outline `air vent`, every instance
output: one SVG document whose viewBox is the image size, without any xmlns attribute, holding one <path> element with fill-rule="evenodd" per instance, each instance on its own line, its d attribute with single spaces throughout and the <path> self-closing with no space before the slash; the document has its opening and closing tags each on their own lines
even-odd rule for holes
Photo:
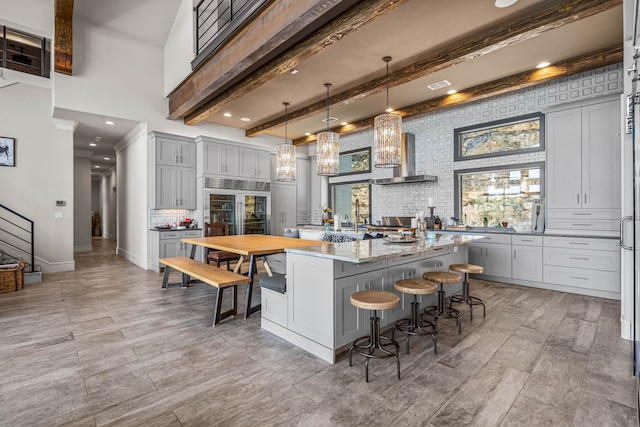
<svg viewBox="0 0 640 427">
<path fill-rule="evenodd" d="M 332 117 L 330 117 L 326 119 L 321 120 L 326 123 L 331 123 L 338 120 L 339 119 Z"/>
<path fill-rule="evenodd" d="M 434 90 L 440 89 L 451 85 L 451 83 L 449 81 L 445 80 L 441 80 L 441 81 L 431 84 L 427 86 L 429 89 Z"/>
</svg>

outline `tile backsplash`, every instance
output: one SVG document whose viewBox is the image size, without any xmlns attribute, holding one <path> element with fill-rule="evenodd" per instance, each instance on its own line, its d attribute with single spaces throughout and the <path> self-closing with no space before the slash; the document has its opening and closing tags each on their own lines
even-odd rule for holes
<svg viewBox="0 0 640 427">
<path fill-rule="evenodd" d="M 193 218 L 194 210 L 176 209 L 151 209 L 149 214 L 150 228 L 163 225 L 170 225 L 175 226 L 178 222 L 182 221 L 185 217 Z"/>
<path fill-rule="evenodd" d="M 403 120 L 403 132 L 414 133 L 416 154 L 415 165 L 417 174 L 437 175 L 438 179 L 436 183 L 418 183 L 386 186 L 372 185 L 372 220 L 376 221 L 382 216 L 398 215 L 412 216 L 419 211 L 427 211 L 427 197 L 434 197 L 435 214 L 446 220 L 454 214 L 454 170 L 545 161 L 546 152 L 539 152 L 453 162 L 453 139 L 454 129 L 541 111 L 555 105 L 623 92 L 623 67 L 621 63 L 558 79 L 528 88 L 458 106 L 454 106 Z M 340 152 L 373 146 L 373 129 L 340 136 Z M 331 178 L 330 183 L 392 177 L 392 170 L 373 168 L 373 173 Z M 315 156 L 315 144 L 310 149 L 310 154 Z"/>
</svg>

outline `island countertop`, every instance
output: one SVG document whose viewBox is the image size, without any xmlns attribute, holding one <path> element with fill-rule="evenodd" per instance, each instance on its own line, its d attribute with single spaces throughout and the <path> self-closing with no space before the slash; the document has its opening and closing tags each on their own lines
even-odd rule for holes
<svg viewBox="0 0 640 427">
<path fill-rule="evenodd" d="M 286 249 L 286 253 L 291 253 L 348 262 L 357 263 L 367 262 L 382 258 L 395 257 L 446 248 L 453 246 L 470 243 L 483 238 L 482 236 L 450 233 L 442 234 L 438 233 L 435 239 L 418 239 L 412 243 L 402 243 L 390 242 L 382 239 L 357 240 L 352 242 L 336 243 L 329 245 L 320 245 Z"/>
</svg>

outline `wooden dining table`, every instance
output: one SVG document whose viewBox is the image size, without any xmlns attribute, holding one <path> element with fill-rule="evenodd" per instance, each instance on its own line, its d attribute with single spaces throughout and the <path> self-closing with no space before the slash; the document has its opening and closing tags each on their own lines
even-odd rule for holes
<svg viewBox="0 0 640 427">
<path fill-rule="evenodd" d="M 261 257 L 266 271 L 269 276 L 273 276 L 265 256 L 284 252 L 287 249 L 326 244 L 331 244 L 327 242 L 258 234 L 248 234 L 246 235 L 239 235 L 193 238 L 183 238 L 182 242 L 192 245 L 190 258 L 194 259 L 198 245 L 207 248 L 235 253 L 240 255 L 240 258 L 234 269 L 236 273 L 240 270 L 240 266 L 248 256 L 249 258 L 249 268 L 248 275 L 251 279 L 248 288 L 246 300 L 245 320 L 253 313 L 261 309 L 261 304 L 251 305 L 254 277 L 257 270 L 256 265 L 256 261 L 257 257 Z"/>
</svg>

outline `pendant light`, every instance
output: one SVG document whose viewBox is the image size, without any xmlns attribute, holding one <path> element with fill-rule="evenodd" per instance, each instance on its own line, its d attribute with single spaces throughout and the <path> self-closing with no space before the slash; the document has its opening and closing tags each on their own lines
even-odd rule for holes
<svg viewBox="0 0 640 427">
<path fill-rule="evenodd" d="M 382 59 L 386 64 L 386 96 L 387 108 L 385 113 L 379 115 L 374 118 L 374 166 L 380 168 L 388 168 L 400 166 L 401 160 L 401 145 L 402 119 L 400 115 L 390 112 L 392 111 L 389 107 L 389 63 L 392 59 L 389 55 Z"/>
<path fill-rule="evenodd" d="M 288 144 L 287 132 L 288 118 L 288 102 L 283 102 L 285 109 L 285 132 L 284 143 L 277 145 L 277 156 L 276 161 L 277 181 L 291 182 L 296 180 L 296 147 L 292 144 Z"/>
<path fill-rule="evenodd" d="M 334 132 L 329 132 L 329 89 L 331 85 L 330 83 L 326 83 L 325 85 L 327 93 L 326 98 L 326 102 L 327 118 L 326 122 L 328 131 L 317 133 L 317 175 L 326 176 L 336 176 L 339 172 L 339 134 Z"/>
</svg>

